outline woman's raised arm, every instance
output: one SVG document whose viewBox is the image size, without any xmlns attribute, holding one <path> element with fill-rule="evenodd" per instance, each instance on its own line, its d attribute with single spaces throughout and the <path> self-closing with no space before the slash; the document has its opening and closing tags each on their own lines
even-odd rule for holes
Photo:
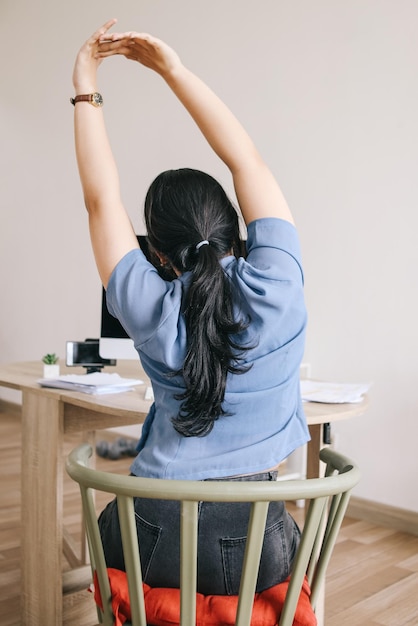
<svg viewBox="0 0 418 626">
<path fill-rule="evenodd" d="M 89 217 L 90 236 L 98 270 L 103 284 L 106 288 L 111 273 L 118 261 L 130 250 L 139 246 L 129 218 L 121 201 L 118 172 L 108 139 L 101 107 L 85 101 L 79 101 L 75 104 L 74 124 L 76 155 L 85 202 Z M 84 44 L 77 55 L 73 73 L 75 96 L 97 93 L 97 70 L 102 60 L 97 55 L 99 38 L 113 26 L 116 20 L 110 20 L 94 33 Z"/>
<path fill-rule="evenodd" d="M 240 208 L 246 223 L 262 217 L 277 217 L 293 222 L 292 216 L 277 182 L 258 152 L 248 134 L 230 110 L 205 83 L 183 65 L 179 57 L 167 44 L 148 34 L 130 32 L 124 33 L 102 34 L 99 44 L 99 58 L 117 54 L 121 54 L 150 68 L 160 74 L 189 113 L 196 123 L 211 147 L 231 172 Z"/>
</svg>

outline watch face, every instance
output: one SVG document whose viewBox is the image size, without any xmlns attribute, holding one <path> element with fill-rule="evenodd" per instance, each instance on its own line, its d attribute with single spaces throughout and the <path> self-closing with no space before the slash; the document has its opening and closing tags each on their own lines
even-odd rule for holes
<svg viewBox="0 0 418 626">
<path fill-rule="evenodd" d="M 96 93 L 93 94 L 92 99 L 92 104 L 95 106 L 99 107 L 103 105 L 103 98 L 101 94 L 96 92 Z"/>
</svg>

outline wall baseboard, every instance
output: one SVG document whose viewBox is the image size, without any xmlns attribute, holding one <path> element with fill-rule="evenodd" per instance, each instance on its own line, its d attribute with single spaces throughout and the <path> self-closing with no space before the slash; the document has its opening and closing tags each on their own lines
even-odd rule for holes
<svg viewBox="0 0 418 626">
<path fill-rule="evenodd" d="M 349 502 L 346 515 L 351 518 L 366 521 L 381 526 L 386 526 L 395 529 L 399 531 L 418 536 L 418 512 L 416 512 L 371 501 L 353 496 Z"/>
</svg>

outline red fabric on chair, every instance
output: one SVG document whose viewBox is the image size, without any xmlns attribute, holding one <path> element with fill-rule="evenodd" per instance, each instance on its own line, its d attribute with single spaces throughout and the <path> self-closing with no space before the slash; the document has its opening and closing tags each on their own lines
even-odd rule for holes
<svg viewBox="0 0 418 626">
<path fill-rule="evenodd" d="M 180 614 L 180 589 L 160 588 L 152 588 L 143 583 L 147 622 L 155 626 L 174 626 L 179 624 Z M 197 593 L 196 626 L 234 626 L 236 614 L 238 602 L 238 596 L 205 595 Z M 289 582 L 289 578 L 283 582 L 255 595 L 251 626 L 276 626 L 285 598 Z M 108 568 L 108 573 L 112 598 L 112 608 L 115 619 L 115 626 L 121 626 L 131 618 L 127 578 L 126 573 L 117 569 Z M 293 626 L 317 626 L 317 621 L 309 600 L 310 596 L 310 588 L 305 578 L 296 610 Z M 102 602 L 96 573 L 94 579 L 95 592 L 94 597 L 97 604 L 102 608 Z"/>
</svg>

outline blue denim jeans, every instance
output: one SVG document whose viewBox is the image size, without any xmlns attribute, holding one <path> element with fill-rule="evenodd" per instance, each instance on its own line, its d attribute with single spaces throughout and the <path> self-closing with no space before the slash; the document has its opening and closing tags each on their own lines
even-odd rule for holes
<svg viewBox="0 0 418 626">
<path fill-rule="evenodd" d="M 199 503 L 198 555 L 198 592 L 205 594 L 233 595 L 238 593 L 245 546 L 250 507 L 249 503 Z M 179 502 L 136 498 L 134 507 L 140 548 L 143 580 L 153 587 L 179 587 L 179 566 L 180 558 L 179 545 L 180 519 Z M 287 511 L 283 502 L 270 503 L 256 591 L 261 591 L 283 581 L 289 575 L 300 538 L 300 532 L 296 523 Z M 99 516 L 99 524 L 107 566 L 125 570 L 116 501 L 112 500 Z M 255 475 L 222 479 L 241 481 L 275 480 L 277 472 L 266 472 Z"/>
</svg>

